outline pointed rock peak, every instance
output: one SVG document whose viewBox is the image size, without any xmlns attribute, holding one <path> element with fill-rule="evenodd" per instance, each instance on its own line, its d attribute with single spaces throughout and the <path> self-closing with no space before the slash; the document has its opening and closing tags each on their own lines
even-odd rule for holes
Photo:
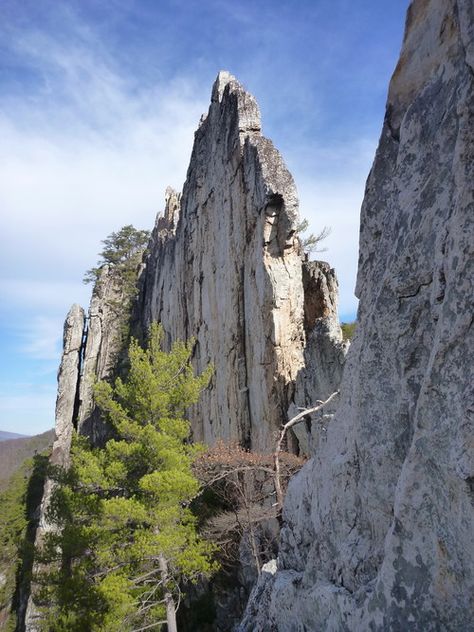
<svg viewBox="0 0 474 632">
<path fill-rule="evenodd" d="M 209 120 L 209 114 L 214 112 L 214 119 L 211 115 L 211 126 L 216 123 L 217 119 L 225 112 L 224 116 L 229 122 L 234 121 L 237 123 L 239 132 L 247 134 L 250 132 L 261 132 L 261 124 L 259 107 L 255 99 L 241 84 L 232 74 L 227 71 L 220 71 L 213 86 L 211 100 L 211 105 L 208 116 L 201 119 L 200 129 L 204 122 Z M 227 85 L 230 88 L 226 91 Z"/>
<path fill-rule="evenodd" d="M 181 193 L 176 192 L 173 188 L 168 186 L 165 192 L 165 208 L 163 213 L 158 216 L 157 221 L 157 227 L 158 231 L 164 230 L 173 231 L 176 227 L 179 216 L 180 208 Z"/>
<path fill-rule="evenodd" d="M 79 304 L 75 303 L 71 306 L 71 307 L 67 315 L 66 319 L 72 318 L 83 315 L 84 314 L 84 310 L 83 309 Z"/>
<path fill-rule="evenodd" d="M 167 186 L 165 192 L 165 199 L 166 201 L 169 199 L 174 196 L 178 196 L 179 195 L 171 186 Z"/>
<path fill-rule="evenodd" d="M 70 350 L 77 350 L 80 346 L 82 339 L 82 332 L 84 325 L 85 313 L 82 307 L 77 304 L 73 304 L 68 312 L 64 323 L 63 336 L 63 352 L 68 354 Z M 76 339 L 80 341 L 76 345 Z"/>
<path fill-rule="evenodd" d="M 221 102 L 222 98 L 225 88 L 230 82 L 234 82 L 238 83 L 236 79 L 232 74 L 225 70 L 221 70 L 218 74 L 213 86 L 211 100 L 213 102 Z"/>
</svg>

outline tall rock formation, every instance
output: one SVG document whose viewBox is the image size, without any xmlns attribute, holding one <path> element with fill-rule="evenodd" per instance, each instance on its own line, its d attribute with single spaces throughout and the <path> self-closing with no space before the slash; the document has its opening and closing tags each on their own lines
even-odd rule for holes
<svg viewBox="0 0 474 632">
<path fill-rule="evenodd" d="M 93 399 L 93 386 L 96 381 L 111 378 L 117 373 L 127 332 L 131 306 L 124 284 L 119 272 L 111 265 L 104 265 L 101 270 L 93 289 L 84 339 L 83 359 L 79 379 L 79 393 L 77 413 L 77 417 L 74 421 L 79 433 L 88 436 L 95 445 L 101 445 L 107 437 L 108 432 Z"/>
<path fill-rule="evenodd" d="M 293 398 L 295 380 L 304 363 L 304 349 L 302 264 L 296 228 L 298 219 L 298 200 L 293 180 L 273 144 L 262 136 L 259 110 L 256 102 L 229 73 L 221 72 L 213 87 L 211 104 L 196 133 L 193 151 L 181 199 L 168 190 L 166 211 L 155 227 L 150 254 L 146 266 L 142 298 L 142 316 L 145 327 L 154 319 L 161 322 L 169 340 L 196 338 L 194 364 L 199 371 L 212 362 L 216 370 L 212 383 L 190 415 L 195 438 L 211 443 L 217 439 L 236 440 L 253 449 L 269 449 L 273 442 L 273 433 L 280 425 Z"/>
<path fill-rule="evenodd" d="M 357 293 L 360 298 L 359 321 L 356 336 L 349 352 L 338 411 L 321 438 L 316 455 L 291 483 L 287 498 L 277 572 L 268 567 L 240 629 L 249 631 L 390 630 L 397 631 L 474 630 L 474 158 L 474 6 L 471 0 L 414 0 L 409 7 L 402 53 L 390 85 L 385 122 L 362 208 Z"/>
<path fill-rule="evenodd" d="M 343 339 L 338 313 L 338 283 L 335 271 L 327 262 L 304 260 L 303 265 L 304 311 L 304 325 L 306 336 L 306 343 L 304 351 L 304 366 L 297 376 L 294 400 L 289 407 L 289 417 L 293 417 L 304 408 L 314 406 L 317 401 L 326 400 L 338 387 L 341 381 L 349 342 Z M 310 425 L 301 423 L 293 427 L 293 432 L 297 439 L 301 451 L 308 455 L 312 454 L 318 447 L 321 428 L 337 410 L 338 398 L 332 401 L 322 412 L 324 416 L 321 427 L 321 414 L 314 416 Z"/>
<path fill-rule="evenodd" d="M 78 387 L 79 383 L 78 376 L 80 371 L 85 321 L 84 309 L 75 303 L 71 308 L 64 323 L 63 342 L 63 352 L 58 373 L 58 388 L 55 415 L 55 438 L 51 458 L 51 464 L 64 467 L 68 465 L 72 435 L 74 427 L 73 423 L 78 405 Z"/>
<path fill-rule="evenodd" d="M 58 390 L 55 415 L 55 436 L 50 461 L 53 466 L 67 467 L 69 462 L 71 442 L 74 429 L 73 421 L 77 411 L 78 397 L 78 390 L 85 318 L 84 310 L 76 304 L 71 307 L 64 324 L 63 343 L 63 352 L 60 367 L 58 373 Z M 18 616 L 20 631 L 24 625 L 26 630 L 30 632 L 37 632 L 40 628 L 40 616 L 32 595 L 20 594 L 20 602 Z M 40 546 L 45 534 L 52 528 L 47 519 L 47 511 L 53 490 L 53 483 L 50 479 L 46 479 L 39 514 L 39 520 L 35 536 L 35 545 Z M 34 594 L 34 585 L 31 590 Z"/>
<path fill-rule="evenodd" d="M 74 306 L 66 322 L 66 330 L 74 319 L 74 345 L 66 335 L 61 372 L 69 381 L 60 378 L 58 408 L 68 411 L 57 416 L 57 431 L 61 446 L 55 449 L 55 464 L 66 466 L 72 430 L 90 437 L 94 445 L 101 446 L 110 434 L 93 402 L 93 385 L 96 380 L 112 379 L 120 370 L 124 342 L 130 325 L 144 336 L 152 320 L 162 322 L 168 346 L 175 340 L 195 339 L 193 362 L 199 372 L 211 363 L 216 369 L 210 386 L 189 414 L 194 438 L 211 444 L 219 439 L 239 442 L 246 447 L 267 452 L 274 447 L 274 435 L 295 405 L 306 406 L 338 389 L 345 352 L 337 315 L 337 280 L 328 264 L 305 261 L 297 233 L 298 201 L 294 182 L 276 148 L 261 134 L 260 115 L 255 99 L 227 72 L 220 72 L 214 85 L 209 111 L 197 130 L 183 194 L 167 189 L 165 212 L 157 218 L 144 265 L 137 270 L 139 295 L 132 311 L 135 290 L 113 265 L 102 267 L 94 288 L 86 326 L 80 308 Z M 312 433 L 302 431 L 289 447 L 295 450 L 309 451 Z M 35 604 L 30 600 L 26 631 L 37 631 Z M 43 501 L 42 516 L 43 521 L 51 492 L 50 485 Z M 69 364 L 73 347 L 75 365 Z"/>
</svg>

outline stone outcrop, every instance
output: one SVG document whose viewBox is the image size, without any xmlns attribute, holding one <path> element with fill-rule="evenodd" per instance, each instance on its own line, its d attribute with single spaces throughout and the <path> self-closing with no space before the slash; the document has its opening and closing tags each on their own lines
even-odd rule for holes
<svg viewBox="0 0 474 632">
<path fill-rule="evenodd" d="M 295 406 L 307 406 L 338 389 L 345 352 L 337 315 L 337 280 L 327 263 L 305 261 L 297 231 L 299 222 L 297 194 L 293 179 L 271 141 L 262 136 L 257 101 L 227 72 L 220 72 L 214 85 L 209 111 L 197 130 L 187 177 L 182 194 L 167 188 L 165 210 L 157 219 L 143 266 L 137 272 L 140 292 L 135 302 L 129 278 L 125 283 L 113 265 L 102 267 L 93 291 L 87 324 L 83 329 L 84 314 L 76 305 L 68 316 L 67 327 L 74 313 L 75 330 L 66 336 L 59 388 L 61 403 L 56 427 L 61 446 L 55 449 L 54 463 L 66 466 L 72 429 L 91 438 L 93 444 L 100 447 L 110 434 L 93 403 L 93 385 L 96 380 L 111 379 L 120 372 L 128 326 L 143 339 L 152 320 L 162 322 L 166 345 L 194 337 L 193 365 L 200 372 L 211 363 L 215 370 L 211 384 L 189 415 L 195 439 L 213 444 L 218 439 L 234 441 L 254 450 L 268 451 L 274 448 L 275 433 Z M 312 439 L 310 430 L 291 437 L 289 448 L 295 451 L 310 451 Z M 36 630 L 33 614 L 28 620 L 26 631 Z M 52 490 L 48 487 L 43 503 L 42 518 Z M 242 590 L 236 589 L 237 602 L 242 601 Z M 69 364 L 74 346 L 75 364 Z"/>
<path fill-rule="evenodd" d="M 212 383 L 190 415 L 195 438 L 210 443 L 217 439 L 234 440 L 254 449 L 270 449 L 274 432 L 280 425 L 293 398 L 296 378 L 304 363 L 303 291 L 300 246 L 296 231 L 298 219 L 298 200 L 293 180 L 273 144 L 261 134 L 260 114 L 256 102 L 229 73 L 220 72 L 213 88 L 210 109 L 196 133 L 193 151 L 181 199 L 173 191 L 168 191 L 165 215 L 157 221 L 144 274 L 141 309 L 144 327 L 154 320 L 161 321 L 169 341 L 194 337 L 196 342 L 193 362 L 199 371 L 211 363 L 216 367 Z"/>
<path fill-rule="evenodd" d="M 71 440 L 74 429 L 73 421 L 77 410 L 79 378 L 85 319 L 84 310 L 76 304 L 71 307 L 64 324 L 63 345 L 63 352 L 60 367 L 58 373 L 58 390 L 55 414 L 55 437 L 50 460 L 52 465 L 65 467 L 69 464 Z M 19 612 L 20 630 L 25 624 L 25 629 L 30 632 L 35 632 L 40 629 L 39 624 L 39 614 L 32 596 L 22 596 Z M 36 547 L 40 545 L 45 534 L 52 528 L 47 519 L 46 513 L 50 502 L 53 489 L 53 483 L 50 479 L 46 479 L 43 492 L 43 496 L 39 512 L 39 522 L 36 532 L 35 541 Z"/>
<path fill-rule="evenodd" d="M 63 352 L 58 373 L 58 388 L 55 415 L 55 438 L 51 458 L 52 464 L 66 467 L 69 462 L 69 453 L 74 426 L 73 422 L 78 404 L 78 378 L 80 370 L 85 320 L 84 309 L 75 303 L 71 308 L 64 323 L 63 344 Z"/>
<path fill-rule="evenodd" d="M 289 485 L 277 572 L 261 587 L 263 608 L 249 612 L 240 629 L 247 631 L 351 630 L 474 631 L 474 625 L 474 311 L 474 6 L 471 0 L 414 0 L 409 8 L 401 58 L 391 82 L 383 130 L 362 206 L 357 294 L 360 298 L 358 328 L 348 355 L 338 411 L 320 440 L 316 455 Z"/>
<path fill-rule="evenodd" d="M 335 272 L 328 263 L 320 261 L 303 261 L 304 323 L 306 337 L 306 343 L 304 351 L 304 366 L 299 373 L 296 382 L 294 401 L 291 403 L 288 414 L 290 418 L 299 413 L 301 409 L 314 406 L 318 400 L 324 401 L 337 389 L 341 381 L 349 342 L 343 339 L 338 313 L 338 284 Z M 307 422 L 295 425 L 292 431 L 297 438 L 300 450 L 309 456 L 318 448 L 319 437 L 327 422 L 336 411 L 338 399 L 335 399 L 319 413 L 311 416 Z"/>
<path fill-rule="evenodd" d="M 123 349 L 123 340 L 125 336 L 125 329 L 128 325 L 130 307 L 122 279 L 113 266 L 104 265 L 101 270 L 93 289 L 89 311 L 87 328 L 85 334 L 84 355 L 81 369 L 78 408 L 75 422 L 79 433 L 90 437 L 94 445 L 101 445 L 107 436 L 107 430 L 93 401 L 93 386 L 96 381 L 111 378 L 117 371 Z"/>
</svg>

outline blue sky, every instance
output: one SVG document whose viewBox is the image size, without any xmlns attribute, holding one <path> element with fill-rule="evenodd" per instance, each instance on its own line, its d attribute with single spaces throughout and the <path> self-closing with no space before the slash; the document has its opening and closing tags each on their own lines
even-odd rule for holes
<svg viewBox="0 0 474 632">
<path fill-rule="evenodd" d="M 380 133 L 389 78 L 399 54 L 408 0 L 197 0 L 41 0 L 2 0 L 0 7 L 0 280 L 2 298 L 0 312 L 0 429 L 31 434 L 53 427 L 56 380 L 64 317 L 73 301 L 88 306 L 90 288 L 81 284 L 83 272 L 94 264 L 103 238 L 126 223 L 149 229 L 162 205 L 166 185 L 181 189 L 199 116 L 207 110 L 212 82 L 220 69 L 229 70 L 255 95 L 261 107 L 264 133 L 276 143 L 295 178 L 300 197 L 301 214 L 309 219 L 313 232 L 327 225 L 333 227 L 323 257 L 336 267 L 341 285 L 340 317 L 345 321 L 355 316 L 354 280 L 356 271 L 359 211 L 365 182 Z"/>
</svg>

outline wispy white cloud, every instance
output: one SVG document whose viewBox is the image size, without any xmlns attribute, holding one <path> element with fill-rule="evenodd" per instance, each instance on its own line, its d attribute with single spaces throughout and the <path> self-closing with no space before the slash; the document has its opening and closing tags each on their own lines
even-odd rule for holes
<svg viewBox="0 0 474 632">
<path fill-rule="evenodd" d="M 35 61 L 45 79 L 34 103 L 18 96 L 7 100 L 0 119 L 0 157 L 3 167 L 0 176 L 0 194 L 2 247 L 0 255 L 1 269 L 9 276 L 63 280 L 80 279 L 84 270 L 93 264 L 102 238 L 125 223 L 133 223 L 141 227 L 152 227 L 156 213 L 162 205 L 163 193 L 168 184 L 180 188 L 184 179 L 196 122 L 206 106 L 207 94 L 197 88 L 193 79 L 186 78 L 134 92 L 89 30 L 84 28 L 79 44 L 68 47 L 46 34 L 27 33 L 16 44 L 17 54 Z"/>
<path fill-rule="evenodd" d="M 63 13 L 65 32 L 71 31 L 70 41 L 52 31 L 40 33 L 33 28 L 19 34 L 11 33 L 10 44 L 15 57 L 36 73 L 39 88 L 19 94 L 13 91 L 3 99 L 0 117 L 0 160 L 2 167 L 0 174 L 0 290 L 2 297 L 2 322 L 7 328 L 0 332 L 0 340 L 8 352 L 1 355 L 2 374 L 11 380 L 10 387 L 0 392 L 0 428 L 29 433 L 42 431 L 54 424 L 55 374 L 59 362 L 63 320 L 71 304 L 76 301 L 86 306 L 91 289 L 81 284 L 84 271 L 95 264 L 101 240 L 124 224 L 132 223 L 141 228 L 152 227 L 168 184 L 180 189 L 184 180 L 196 123 L 207 106 L 208 86 L 198 88 L 196 79 L 184 77 L 137 90 L 99 41 L 99 37 L 73 14 Z M 32 384 L 18 384 L 25 372 L 35 380 Z M 14 417 L 19 425 L 13 429 L 10 422 Z"/>
<path fill-rule="evenodd" d="M 52 361 L 56 362 L 61 349 L 62 337 L 62 324 L 59 319 L 39 315 L 32 318 L 29 322 L 28 327 L 21 330 L 21 336 L 23 340 L 20 348 L 22 352 L 27 354 L 34 359 L 39 360 Z"/>
</svg>

